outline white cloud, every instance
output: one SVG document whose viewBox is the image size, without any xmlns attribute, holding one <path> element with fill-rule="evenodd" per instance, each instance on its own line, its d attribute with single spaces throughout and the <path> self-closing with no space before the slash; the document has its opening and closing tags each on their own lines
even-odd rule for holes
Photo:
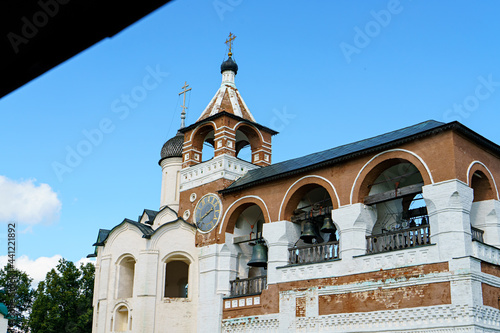
<svg viewBox="0 0 500 333">
<path fill-rule="evenodd" d="M 6 177 L 0 175 L 0 221 L 6 222 L 13 221 L 24 224 L 31 225 L 42 223 L 50 223 L 58 220 L 62 204 L 57 195 L 48 184 L 35 184 L 35 179 L 26 180 L 17 182 Z"/>
<path fill-rule="evenodd" d="M 55 255 L 52 257 L 40 257 L 34 260 L 29 259 L 29 256 L 23 255 L 15 259 L 15 267 L 20 270 L 26 272 L 33 280 L 32 285 L 35 289 L 39 282 L 45 279 L 46 275 L 51 269 L 56 267 L 59 261 L 63 257 L 60 255 Z M 0 264 L 2 268 L 7 264 L 8 256 L 0 256 Z"/>
<path fill-rule="evenodd" d="M 95 265 L 95 259 L 92 259 L 84 257 L 85 258 L 82 258 L 76 262 L 75 261 L 75 266 L 79 268 L 81 264 L 86 265 L 87 263 L 91 263 Z"/>
<path fill-rule="evenodd" d="M 62 257 L 62 256 L 58 254 L 51 257 L 40 257 L 34 260 L 25 255 L 16 258 L 15 263 L 15 267 L 20 270 L 26 272 L 33 280 L 32 284 L 33 288 L 37 287 L 39 282 L 45 280 L 46 274 L 52 269 L 56 267 Z M 79 268 L 81 263 L 85 264 L 89 262 L 94 263 L 96 261 L 88 258 L 81 258 L 74 264 Z M 8 256 L 0 256 L 0 267 L 5 267 L 8 260 Z"/>
</svg>

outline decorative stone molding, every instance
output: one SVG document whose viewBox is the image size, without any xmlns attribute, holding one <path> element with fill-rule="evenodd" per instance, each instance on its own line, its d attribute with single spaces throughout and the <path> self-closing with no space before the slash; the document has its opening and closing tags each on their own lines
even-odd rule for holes
<svg viewBox="0 0 500 333">
<path fill-rule="evenodd" d="M 180 192 L 185 191 L 222 178 L 230 180 L 236 180 L 245 174 L 250 170 L 258 168 L 260 167 L 258 166 L 246 161 L 224 154 L 213 158 L 212 160 L 208 161 L 185 168 L 180 171 L 181 177 L 180 184 Z"/>
<path fill-rule="evenodd" d="M 248 317 L 232 319 L 222 320 L 222 332 L 274 332 L 278 331 L 279 325 L 279 321 L 277 313 L 272 315 L 268 315 L 256 317 Z"/>
<path fill-rule="evenodd" d="M 296 317 L 285 332 L 378 332 L 405 333 L 409 332 L 418 333 L 432 333 L 500 332 L 500 311 L 486 306 L 446 305 L 428 307 L 410 308 L 394 310 L 330 315 L 315 317 Z M 276 332 L 279 328 L 279 320 L 278 315 L 267 315 L 258 317 L 247 317 L 224 320 L 222 326 L 222 332 L 251 332 L 268 331 Z M 455 327 L 448 327 L 452 322 Z"/>
<path fill-rule="evenodd" d="M 371 271 L 384 270 L 438 262 L 439 256 L 438 250 L 435 245 L 426 246 L 376 254 L 358 256 L 350 260 L 343 259 L 338 261 L 283 267 L 279 267 L 277 270 L 281 275 L 279 282 L 286 282 L 328 277 L 362 273 Z"/>
<path fill-rule="evenodd" d="M 499 265 L 500 265 L 500 249 L 497 248 L 489 245 L 478 242 L 472 242 L 472 256 L 473 256 L 481 260 L 492 264 Z"/>
</svg>

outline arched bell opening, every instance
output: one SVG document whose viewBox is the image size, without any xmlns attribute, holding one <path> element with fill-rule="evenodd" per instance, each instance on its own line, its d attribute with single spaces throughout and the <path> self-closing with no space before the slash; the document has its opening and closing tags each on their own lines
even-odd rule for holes
<svg viewBox="0 0 500 333">
<path fill-rule="evenodd" d="M 237 158 L 252 162 L 252 157 L 253 153 L 257 152 L 262 146 L 261 137 L 256 129 L 246 124 L 242 124 L 236 129 L 235 148 Z"/>
<path fill-rule="evenodd" d="M 496 233 L 491 233 L 492 228 L 487 228 L 488 225 L 486 217 L 478 218 L 477 212 L 481 211 L 481 207 L 485 207 L 482 205 L 489 205 L 485 202 L 496 198 L 494 183 L 490 173 L 488 171 L 483 165 L 476 163 L 471 170 L 471 175 L 469 181 L 470 186 L 473 190 L 473 202 L 471 212 L 471 230 L 472 240 L 483 242 L 491 239 L 491 235 Z M 497 229 L 496 226 L 493 230 Z"/>
<path fill-rule="evenodd" d="M 495 198 L 492 185 L 490 180 L 488 176 L 481 170 L 477 170 L 472 174 L 470 182 L 470 186 L 473 190 L 473 196 L 474 194 L 473 202 L 483 201 L 487 200 L 491 200 Z"/>
<path fill-rule="evenodd" d="M 368 175 L 372 180 L 368 185 L 369 193 L 364 199 L 364 203 L 374 207 L 377 212 L 377 219 L 371 230 L 371 235 L 367 234 L 367 252 L 372 253 L 401 249 L 430 243 L 428 212 L 422 194 L 422 189 L 424 181 L 420 172 L 415 165 L 405 160 L 392 160 L 383 162 L 373 169 Z"/>
<path fill-rule="evenodd" d="M 203 145 L 202 156 L 202 162 L 204 162 L 214 158 L 214 144 L 215 146 L 214 139 L 214 132 L 212 129 L 211 131 L 207 133 L 204 139 Z"/>
<path fill-rule="evenodd" d="M 236 143 L 235 147 L 236 153 L 236 157 L 243 160 L 250 162 L 251 162 L 252 149 L 251 148 L 250 141 L 246 135 L 241 131 L 238 130 L 236 133 Z"/>
<path fill-rule="evenodd" d="M 210 123 L 204 125 L 197 129 L 193 136 L 193 148 L 194 150 L 193 157 L 196 162 L 204 162 L 209 160 L 214 157 L 214 140 L 215 134 L 213 125 Z"/>
<path fill-rule="evenodd" d="M 237 245 L 238 251 L 236 262 L 236 279 L 231 282 L 231 295 L 242 295 L 260 293 L 266 286 L 268 252 L 263 233 L 264 216 L 260 207 L 256 204 L 246 203 L 243 209 L 234 211 L 239 213 L 236 219 L 233 235 L 233 243 Z"/>
<path fill-rule="evenodd" d="M 290 219 L 294 223 L 300 224 L 301 228 L 301 235 L 290 250 L 290 263 L 294 264 L 318 262 L 337 259 L 339 254 L 339 243 L 340 235 L 338 227 L 331 217 L 331 212 L 333 208 L 332 201 L 329 192 L 323 187 L 317 184 L 308 184 L 299 188 L 290 198 L 288 205 L 296 206 Z"/>
<path fill-rule="evenodd" d="M 241 250 L 238 271 L 241 276 L 249 277 L 253 276 L 264 275 L 267 267 L 267 260 L 264 262 L 265 257 L 263 252 L 256 253 L 255 251 L 261 251 L 265 245 L 262 232 L 264 220 L 263 213 L 259 206 L 255 204 L 251 204 L 241 212 L 236 221 L 234 232 L 235 243 L 238 242 Z"/>
</svg>

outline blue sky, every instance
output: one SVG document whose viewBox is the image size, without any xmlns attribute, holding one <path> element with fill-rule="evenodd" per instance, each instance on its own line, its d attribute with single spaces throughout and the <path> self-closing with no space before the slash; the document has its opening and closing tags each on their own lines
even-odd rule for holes
<svg viewBox="0 0 500 333">
<path fill-rule="evenodd" d="M 0 162 L 0 222 L 17 221 L 17 253 L 19 265 L 30 272 L 41 272 L 61 257 L 76 261 L 90 253 L 99 228 L 111 228 L 126 218 L 136 219 L 144 208 L 159 208 L 161 171 L 157 163 L 163 142 L 174 135 L 180 123 L 180 90 L 186 80 L 190 86 L 187 125 L 195 121 L 218 89 L 221 78 L 219 67 L 227 52 L 224 42 L 230 31 L 237 35 L 232 53 L 240 68 L 235 83 L 257 121 L 280 132 L 273 140 L 273 161 L 277 162 L 344 144 L 431 119 L 447 122 L 457 120 L 494 142 L 500 143 L 500 44 L 498 40 L 500 3 L 491 1 L 318 1 L 178 0 L 166 5 L 120 33 L 97 44 L 0 100 Z M 25 199 L 15 203 L 13 193 Z M 72 152 L 84 152 L 77 159 Z"/>
</svg>

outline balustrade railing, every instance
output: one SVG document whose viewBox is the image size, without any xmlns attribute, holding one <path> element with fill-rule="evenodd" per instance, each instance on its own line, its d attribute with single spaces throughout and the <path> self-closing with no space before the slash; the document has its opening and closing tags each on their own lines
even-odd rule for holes
<svg viewBox="0 0 500 333">
<path fill-rule="evenodd" d="M 240 296 L 258 294 L 263 290 L 267 288 L 267 276 L 261 276 L 257 277 L 242 279 L 237 279 L 230 282 L 230 290 L 231 296 Z"/>
<path fill-rule="evenodd" d="M 366 237 L 367 247 L 367 254 L 384 252 L 401 249 L 414 247 L 427 244 L 430 244 L 430 229 L 428 224 L 415 227 L 408 228 L 396 231 L 388 232 L 376 235 L 368 236 Z"/>
<path fill-rule="evenodd" d="M 339 243 L 340 242 L 336 241 L 331 242 L 295 247 L 289 249 L 289 264 L 298 264 L 315 263 L 339 258 Z"/>
<path fill-rule="evenodd" d="M 484 243 L 483 237 L 484 233 L 484 231 L 482 230 L 471 226 L 471 232 L 472 240 L 479 241 Z"/>
</svg>

